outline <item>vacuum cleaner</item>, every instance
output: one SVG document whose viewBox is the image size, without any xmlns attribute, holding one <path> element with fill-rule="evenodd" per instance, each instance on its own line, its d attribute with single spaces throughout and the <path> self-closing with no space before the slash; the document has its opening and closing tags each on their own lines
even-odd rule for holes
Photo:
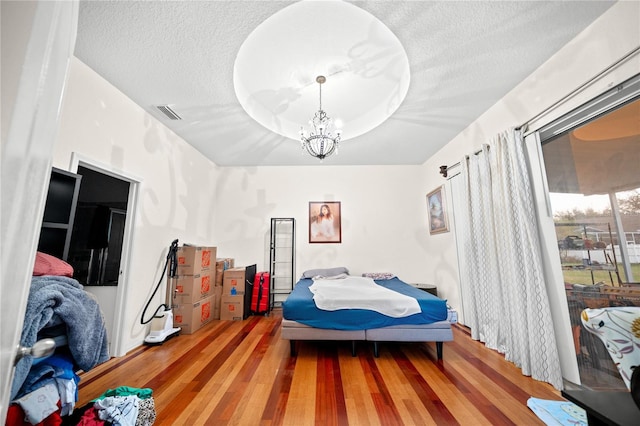
<svg viewBox="0 0 640 426">
<path fill-rule="evenodd" d="M 182 328 L 174 328 L 173 323 L 172 302 L 174 295 L 175 280 L 177 275 L 177 259 L 178 239 L 175 239 L 170 245 L 163 271 L 159 281 L 144 309 L 141 318 L 141 324 L 145 325 L 151 322 L 151 330 L 144 340 L 144 343 L 148 345 L 161 345 L 167 340 L 179 334 Z M 164 277 L 168 267 L 169 272 L 165 303 L 158 307 L 150 319 L 144 320 L 145 314 L 152 300 L 162 283 Z"/>
</svg>

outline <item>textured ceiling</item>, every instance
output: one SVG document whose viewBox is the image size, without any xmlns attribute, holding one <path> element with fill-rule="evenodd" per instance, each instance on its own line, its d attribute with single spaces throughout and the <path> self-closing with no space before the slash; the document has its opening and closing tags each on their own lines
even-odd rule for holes
<svg viewBox="0 0 640 426">
<path fill-rule="evenodd" d="M 299 142 L 268 130 L 252 119 L 242 108 L 235 94 L 233 80 L 236 55 L 245 40 L 255 28 L 272 15 L 293 2 L 273 1 L 80 1 L 79 23 L 75 55 L 135 102 L 220 166 L 316 165 L 319 161 L 301 153 Z M 384 23 L 402 43 L 409 59 L 410 85 L 404 101 L 387 121 L 363 135 L 350 139 L 345 131 L 339 154 L 325 159 L 324 165 L 398 165 L 423 163 L 611 6 L 613 1 L 355 1 L 351 3 L 368 12 Z M 157 110 L 156 105 L 168 105 L 183 118 L 173 122 Z M 300 36 L 289 28 L 282 27 L 292 38 Z M 346 99 L 354 98 L 346 89 L 339 93 Z M 323 29 L 322 22 L 312 22 L 308 25 Z M 256 80 L 261 78 L 260 69 L 256 69 Z M 308 52 L 312 58 L 315 51 L 309 47 Z M 314 109 L 307 112 L 310 119 Z"/>
</svg>

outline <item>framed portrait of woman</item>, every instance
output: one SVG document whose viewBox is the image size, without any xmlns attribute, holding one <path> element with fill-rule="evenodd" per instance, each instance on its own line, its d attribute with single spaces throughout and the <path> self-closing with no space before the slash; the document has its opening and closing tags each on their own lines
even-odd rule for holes
<svg viewBox="0 0 640 426">
<path fill-rule="evenodd" d="M 442 186 L 427 194 L 427 200 L 430 234 L 437 234 L 449 231 L 448 224 L 445 200 L 444 197 L 444 187 Z"/>
<path fill-rule="evenodd" d="M 309 203 L 309 243 L 341 243 L 341 203 L 334 201 L 314 201 Z"/>
</svg>

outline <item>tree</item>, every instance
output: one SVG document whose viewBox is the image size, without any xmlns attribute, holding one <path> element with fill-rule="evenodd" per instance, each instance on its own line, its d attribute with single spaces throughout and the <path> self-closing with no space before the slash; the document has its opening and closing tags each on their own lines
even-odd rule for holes
<svg viewBox="0 0 640 426">
<path fill-rule="evenodd" d="M 589 218 L 604 217 L 609 217 L 613 214 L 611 208 L 605 208 L 601 211 L 597 211 L 590 207 L 583 209 L 573 208 L 572 210 L 558 211 L 554 213 L 554 220 L 556 223 L 561 222 L 578 222 L 588 220 Z M 620 212 L 623 214 L 632 215 L 636 215 L 640 214 L 640 190 L 635 190 L 626 193 L 624 197 L 620 197 L 618 200 Z"/>
<path fill-rule="evenodd" d="M 577 216 L 580 212 L 575 208 L 571 211 L 559 211 L 554 213 L 554 221 L 557 222 L 571 222 L 575 221 Z"/>
<path fill-rule="evenodd" d="M 626 214 L 640 214 L 640 191 L 635 190 L 628 197 L 619 200 L 619 205 L 621 213 Z"/>
</svg>

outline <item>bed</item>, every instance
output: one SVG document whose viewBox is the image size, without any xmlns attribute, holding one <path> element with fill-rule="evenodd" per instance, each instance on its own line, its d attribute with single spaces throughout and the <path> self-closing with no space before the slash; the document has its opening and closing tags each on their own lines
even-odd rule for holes
<svg viewBox="0 0 640 426">
<path fill-rule="evenodd" d="M 290 356 L 296 356 L 296 342 L 304 340 L 324 340 L 351 341 L 352 356 L 356 356 L 356 341 L 369 341 L 373 343 L 375 357 L 379 356 L 378 342 L 435 342 L 438 360 L 443 358 L 443 342 L 453 340 L 451 324 L 447 319 L 448 315 L 446 301 L 406 283 L 391 274 L 365 274 L 373 283 L 386 291 L 391 291 L 415 300 L 419 310 L 391 316 L 367 308 L 367 292 L 363 291 L 359 296 L 358 303 L 365 308 L 337 308 L 333 310 L 319 309 L 316 302 L 318 297 L 314 290 L 314 284 L 318 279 L 338 277 L 343 274 L 351 278 L 345 268 L 332 268 L 328 270 L 313 270 L 305 272 L 283 304 L 282 338 L 290 341 Z M 339 277 L 336 281 L 336 288 L 342 284 Z"/>
</svg>

